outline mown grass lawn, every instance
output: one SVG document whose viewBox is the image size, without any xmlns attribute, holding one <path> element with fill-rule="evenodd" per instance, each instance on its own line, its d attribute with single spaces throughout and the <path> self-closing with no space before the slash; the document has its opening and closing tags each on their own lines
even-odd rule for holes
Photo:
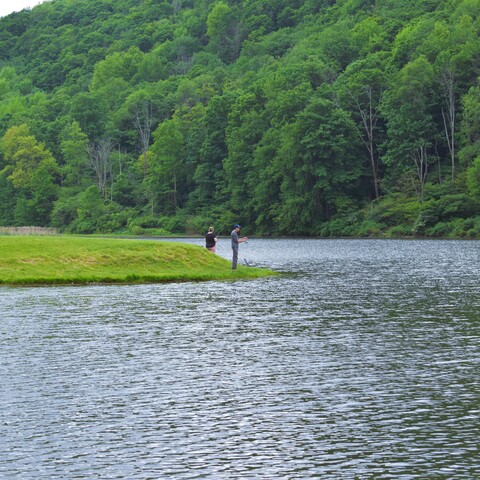
<svg viewBox="0 0 480 480">
<path fill-rule="evenodd" d="M 0 236 L 0 284 L 9 285 L 113 283 L 152 283 L 174 281 L 190 281 L 221 280 L 262 277 L 275 274 L 265 269 L 240 266 L 233 272 L 230 262 L 204 248 L 194 245 L 161 241 L 61 236 Z"/>
</svg>

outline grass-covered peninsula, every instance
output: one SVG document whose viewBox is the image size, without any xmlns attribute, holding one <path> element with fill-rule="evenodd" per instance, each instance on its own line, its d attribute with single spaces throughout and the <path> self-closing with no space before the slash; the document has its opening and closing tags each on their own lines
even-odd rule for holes
<svg viewBox="0 0 480 480">
<path fill-rule="evenodd" d="M 162 242 L 150 240 L 114 239 L 60 236 L 56 237 L 34 236 L 0 236 L 0 285 L 88 284 L 93 283 L 154 283 L 180 281 L 225 280 L 244 278 L 256 278 L 270 275 L 275 272 L 264 269 L 240 266 L 236 271 L 232 271 L 230 262 L 198 246 L 173 242 Z"/>
</svg>

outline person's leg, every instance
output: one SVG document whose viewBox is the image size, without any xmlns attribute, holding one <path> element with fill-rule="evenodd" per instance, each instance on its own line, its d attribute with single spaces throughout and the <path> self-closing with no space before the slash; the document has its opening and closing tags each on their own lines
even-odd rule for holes
<svg viewBox="0 0 480 480">
<path fill-rule="evenodd" d="M 232 269 L 236 269 L 237 268 L 238 258 L 238 248 L 233 248 L 232 250 L 233 254 L 232 265 Z"/>
</svg>

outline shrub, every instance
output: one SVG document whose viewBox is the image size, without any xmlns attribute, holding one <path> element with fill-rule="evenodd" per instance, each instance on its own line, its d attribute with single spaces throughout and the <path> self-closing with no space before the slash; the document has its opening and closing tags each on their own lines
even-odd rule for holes
<svg viewBox="0 0 480 480">
<path fill-rule="evenodd" d="M 425 230 L 425 234 L 432 237 L 446 237 L 449 230 L 449 227 L 447 222 L 438 222 L 433 226 Z"/>
<path fill-rule="evenodd" d="M 393 238 L 398 237 L 412 236 L 412 229 L 411 225 L 405 224 L 400 224 L 395 226 L 391 227 L 386 230 L 385 235 L 387 237 Z"/>
<path fill-rule="evenodd" d="M 413 227 L 414 234 L 425 234 L 430 235 L 431 228 L 438 223 L 449 225 L 451 229 L 457 228 L 463 222 L 452 222 L 456 219 L 467 218 L 474 214 L 477 210 L 476 202 L 471 198 L 464 194 L 453 194 L 443 196 L 439 198 L 433 198 L 427 201 L 423 204 Z M 459 229 L 463 232 L 462 235 L 464 235 L 463 229 Z"/>
<path fill-rule="evenodd" d="M 117 232 L 126 228 L 129 219 L 134 211 L 131 209 L 125 209 L 120 211 L 113 211 L 102 216 L 98 219 L 97 224 L 97 232 L 102 233 L 112 233 Z M 119 207 L 115 206 L 115 210 Z"/>
<path fill-rule="evenodd" d="M 364 220 L 357 226 L 356 235 L 362 237 L 377 236 L 382 236 L 382 232 L 385 230 L 385 225 L 377 222 L 373 220 Z"/>
<path fill-rule="evenodd" d="M 390 194 L 379 201 L 371 204 L 370 208 L 365 210 L 364 215 L 365 219 L 374 221 L 392 228 L 399 225 L 413 225 L 418 215 L 421 206 L 419 202 L 416 198 L 406 198 L 398 194 Z"/>
<path fill-rule="evenodd" d="M 479 218 L 478 216 L 471 219 L 472 221 L 472 226 L 467 230 L 466 235 L 466 236 L 471 238 L 480 236 L 480 216 Z"/>
<path fill-rule="evenodd" d="M 343 218 L 337 218 L 324 223 L 320 229 L 320 235 L 324 237 L 334 237 L 353 236 L 352 223 L 347 219 Z"/>
<path fill-rule="evenodd" d="M 128 230 L 132 230 L 137 227 L 141 229 L 154 228 L 159 227 L 160 217 L 153 215 L 145 215 L 141 216 L 138 216 L 130 218 L 127 223 Z"/>
</svg>

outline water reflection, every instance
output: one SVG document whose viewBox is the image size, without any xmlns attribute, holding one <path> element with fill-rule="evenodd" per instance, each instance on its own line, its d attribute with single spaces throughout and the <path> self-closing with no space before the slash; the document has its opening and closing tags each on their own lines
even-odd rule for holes
<svg viewBox="0 0 480 480">
<path fill-rule="evenodd" d="M 1 351 L 0 478 L 45 479 L 249 478 L 400 479 L 470 479 L 479 477 L 477 437 L 479 433 L 479 325 L 478 242 L 339 240 L 252 240 L 240 248 L 240 261 L 292 273 L 277 278 L 249 281 L 133 286 L 109 286 L 0 289 L 0 345 Z M 219 254 L 230 258 L 227 240 L 219 242 Z"/>
</svg>

